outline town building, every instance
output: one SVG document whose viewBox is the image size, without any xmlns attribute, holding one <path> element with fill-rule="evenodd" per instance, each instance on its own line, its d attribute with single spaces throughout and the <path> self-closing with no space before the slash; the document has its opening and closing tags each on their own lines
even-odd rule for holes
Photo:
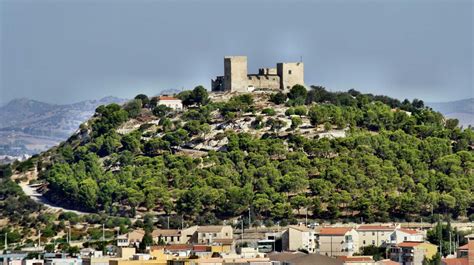
<svg viewBox="0 0 474 265">
<path fill-rule="evenodd" d="M 358 233 L 354 228 L 350 227 L 322 227 L 319 233 L 319 252 L 321 255 L 334 256 L 351 256 L 359 250 L 359 245 Z"/>
<path fill-rule="evenodd" d="M 446 258 L 441 260 L 441 265 L 473 265 L 468 263 L 468 259 L 466 258 Z"/>
<path fill-rule="evenodd" d="M 233 246 L 233 230 L 231 226 L 193 226 L 188 228 L 177 230 L 179 229 L 156 229 L 152 231 L 151 236 L 156 244 L 188 244 L 192 243 L 213 245 L 231 247 Z M 139 229 L 117 237 L 117 247 L 138 246 L 142 239 L 145 233 L 143 230 Z"/>
<path fill-rule="evenodd" d="M 360 225 L 356 230 L 358 234 L 359 242 L 359 246 L 360 248 L 368 246 L 382 246 L 387 244 L 391 242 L 391 237 L 395 232 L 396 228 L 395 226 L 373 225 Z"/>
<path fill-rule="evenodd" d="M 399 228 L 395 230 L 395 232 L 391 235 L 390 242 L 392 244 L 397 244 L 401 243 L 405 241 L 412 241 L 423 242 L 425 237 L 424 233 L 422 231 L 411 229 L 403 228 Z"/>
<path fill-rule="evenodd" d="M 468 240 L 468 264 L 470 265 L 474 265 L 474 234 L 470 234 L 465 236 Z"/>
<path fill-rule="evenodd" d="M 391 260 L 398 262 L 405 265 L 422 265 L 424 258 L 431 259 L 437 252 L 437 246 L 433 244 L 426 242 L 410 241 L 406 241 L 395 245 L 391 246 L 389 250 Z"/>
<path fill-rule="evenodd" d="M 233 239 L 233 229 L 231 226 L 227 225 L 222 225 L 224 226 L 201 226 L 197 227 L 195 236 L 193 237 L 192 241 L 193 243 L 204 244 L 213 244 L 216 239 L 218 240 L 223 239 Z"/>
<path fill-rule="evenodd" d="M 157 105 L 164 105 L 174 110 L 181 110 L 183 109 L 183 105 L 181 100 L 177 98 L 169 96 L 159 96 L 157 99 Z"/>
<path fill-rule="evenodd" d="M 250 92 L 256 89 L 279 90 L 288 90 L 296 84 L 304 85 L 304 66 L 303 62 L 285 63 L 277 63 L 276 68 L 260 68 L 258 74 L 248 74 L 247 61 L 247 56 L 226 56 L 224 59 L 224 76 L 217 76 L 216 79 L 211 81 L 211 91 L 249 92 Z"/>
<path fill-rule="evenodd" d="M 316 252 L 317 246 L 317 242 L 316 233 L 314 229 L 310 229 L 303 225 L 299 225 L 297 226 L 289 226 L 287 230 L 282 234 L 282 246 L 283 250 L 288 251 L 293 251 L 304 250 L 308 252 L 308 253 L 312 253 Z"/>
<path fill-rule="evenodd" d="M 22 260 L 28 255 L 25 253 L 6 253 L 1 255 L 0 256 L 0 265 L 22 265 Z"/>
<path fill-rule="evenodd" d="M 42 265 L 44 264 L 44 260 L 42 259 L 25 259 L 22 261 L 22 265 Z"/>
<path fill-rule="evenodd" d="M 66 258 L 49 258 L 45 259 L 45 265 L 82 265 L 82 259 L 78 258 L 70 258 L 64 257 Z"/>
<path fill-rule="evenodd" d="M 155 243 L 160 244 L 175 244 L 186 243 L 186 240 L 183 239 L 181 235 L 181 231 L 176 229 L 154 229 L 152 233 L 152 237 Z"/>
<path fill-rule="evenodd" d="M 468 244 L 464 244 L 466 245 L 463 245 L 459 247 L 458 248 L 456 254 L 457 258 L 467 258 L 468 256 L 469 251 Z"/>
<path fill-rule="evenodd" d="M 138 229 L 122 235 L 117 236 L 117 246 L 119 247 L 123 247 L 134 246 L 138 247 L 140 242 L 141 242 L 145 234 L 145 231 L 141 229 Z"/>
</svg>

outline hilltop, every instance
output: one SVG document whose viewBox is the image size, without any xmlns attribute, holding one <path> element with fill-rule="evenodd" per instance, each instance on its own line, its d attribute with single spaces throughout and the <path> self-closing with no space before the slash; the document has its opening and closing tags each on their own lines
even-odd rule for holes
<svg viewBox="0 0 474 265">
<path fill-rule="evenodd" d="M 79 126 L 79 130 L 58 146 L 24 162 L 11 164 L 11 174 L 6 168 L 3 174 L 18 182 L 39 183 L 40 190 L 49 201 L 67 208 L 116 216 L 135 217 L 148 213 L 159 215 L 184 216 L 187 221 L 199 224 L 210 224 L 237 217 L 250 211 L 254 221 L 269 223 L 276 221 L 294 222 L 306 214 L 315 219 L 353 221 L 362 219 L 367 222 L 429 219 L 435 214 L 449 214 L 454 218 L 465 220 L 474 213 L 474 159 L 473 155 L 474 135 L 472 129 L 459 129 L 457 120 L 444 118 L 441 114 L 425 107 L 422 100 L 400 101 L 389 97 L 364 94 L 354 90 L 346 92 L 329 92 L 321 87 L 313 87 L 308 91 L 297 84 L 288 93 L 260 91 L 249 94 L 217 93 L 208 94 L 202 86 L 176 95 L 187 108 L 183 111 L 177 111 L 158 104 L 156 99 L 141 95 L 123 105 L 111 104 L 98 107 L 93 117 Z M 34 204 L 24 206 L 29 202 L 18 188 L 0 189 L 0 196 L 7 198 L 9 207 L 1 207 L 3 218 L 9 218 L 9 223 L 26 223 L 30 215 L 41 210 Z M 4 179 L 2 185 L 15 186 L 14 182 Z"/>
</svg>

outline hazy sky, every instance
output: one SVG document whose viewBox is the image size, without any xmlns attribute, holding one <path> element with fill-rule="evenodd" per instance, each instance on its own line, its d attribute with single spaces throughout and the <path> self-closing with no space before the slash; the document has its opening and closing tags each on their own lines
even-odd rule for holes
<svg viewBox="0 0 474 265">
<path fill-rule="evenodd" d="M 223 56 L 228 55 L 248 55 L 249 73 L 256 72 L 259 67 L 270 67 L 281 61 L 298 61 L 302 55 L 305 66 L 305 80 L 307 85 L 322 85 L 331 90 L 346 90 L 352 88 L 365 92 L 390 95 L 400 98 L 421 98 L 427 101 L 446 101 L 474 96 L 473 46 L 474 2 L 457 0 L 435 1 L 422 0 L 354 1 L 170 1 L 52 0 L 16 1 L 0 0 L 0 67 L 0 104 L 21 96 L 53 103 L 66 103 L 106 96 L 131 97 L 139 93 L 156 94 L 162 89 L 191 88 L 199 84 L 210 87 L 210 79 L 223 73 Z"/>
</svg>

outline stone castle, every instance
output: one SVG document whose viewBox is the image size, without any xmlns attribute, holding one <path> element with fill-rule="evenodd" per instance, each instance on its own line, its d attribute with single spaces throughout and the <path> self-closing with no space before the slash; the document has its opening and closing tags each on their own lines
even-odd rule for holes
<svg viewBox="0 0 474 265">
<path fill-rule="evenodd" d="M 247 65 L 247 56 L 226 56 L 224 59 L 224 76 L 217 76 L 215 80 L 212 80 L 212 91 L 216 91 L 246 92 L 250 92 L 256 89 L 271 90 L 288 90 L 293 86 L 297 84 L 304 85 L 304 65 L 302 62 L 290 63 L 277 63 L 276 68 L 260 68 L 258 74 L 248 74 Z"/>
</svg>

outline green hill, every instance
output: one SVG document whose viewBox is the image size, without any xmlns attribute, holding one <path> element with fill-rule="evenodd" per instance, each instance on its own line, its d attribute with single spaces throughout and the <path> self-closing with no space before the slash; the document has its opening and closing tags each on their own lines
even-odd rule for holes
<svg viewBox="0 0 474 265">
<path fill-rule="evenodd" d="M 49 200 L 70 208 L 123 216 L 134 216 L 138 213 L 153 212 L 160 214 L 183 216 L 198 223 L 213 223 L 247 213 L 250 208 L 253 219 L 268 222 L 283 220 L 293 222 L 307 211 L 314 218 L 330 220 L 361 220 L 367 221 L 416 220 L 436 214 L 449 214 L 456 218 L 464 218 L 474 213 L 474 158 L 472 150 L 474 135 L 472 129 L 460 129 L 456 120 L 444 119 L 442 115 L 424 106 L 422 100 L 400 101 L 389 97 L 364 94 L 354 90 L 332 93 L 321 87 L 312 87 L 309 91 L 296 85 L 288 94 L 257 93 L 240 95 L 222 94 L 209 94 L 201 87 L 178 95 L 188 107 L 184 112 L 176 112 L 163 106 L 156 106 L 156 101 L 142 95 L 122 106 L 115 104 L 98 107 L 93 118 L 81 125 L 80 130 L 59 146 L 25 162 L 12 165 L 14 172 L 29 172 L 38 169 L 37 181 L 47 184 L 45 195 Z"/>
</svg>

